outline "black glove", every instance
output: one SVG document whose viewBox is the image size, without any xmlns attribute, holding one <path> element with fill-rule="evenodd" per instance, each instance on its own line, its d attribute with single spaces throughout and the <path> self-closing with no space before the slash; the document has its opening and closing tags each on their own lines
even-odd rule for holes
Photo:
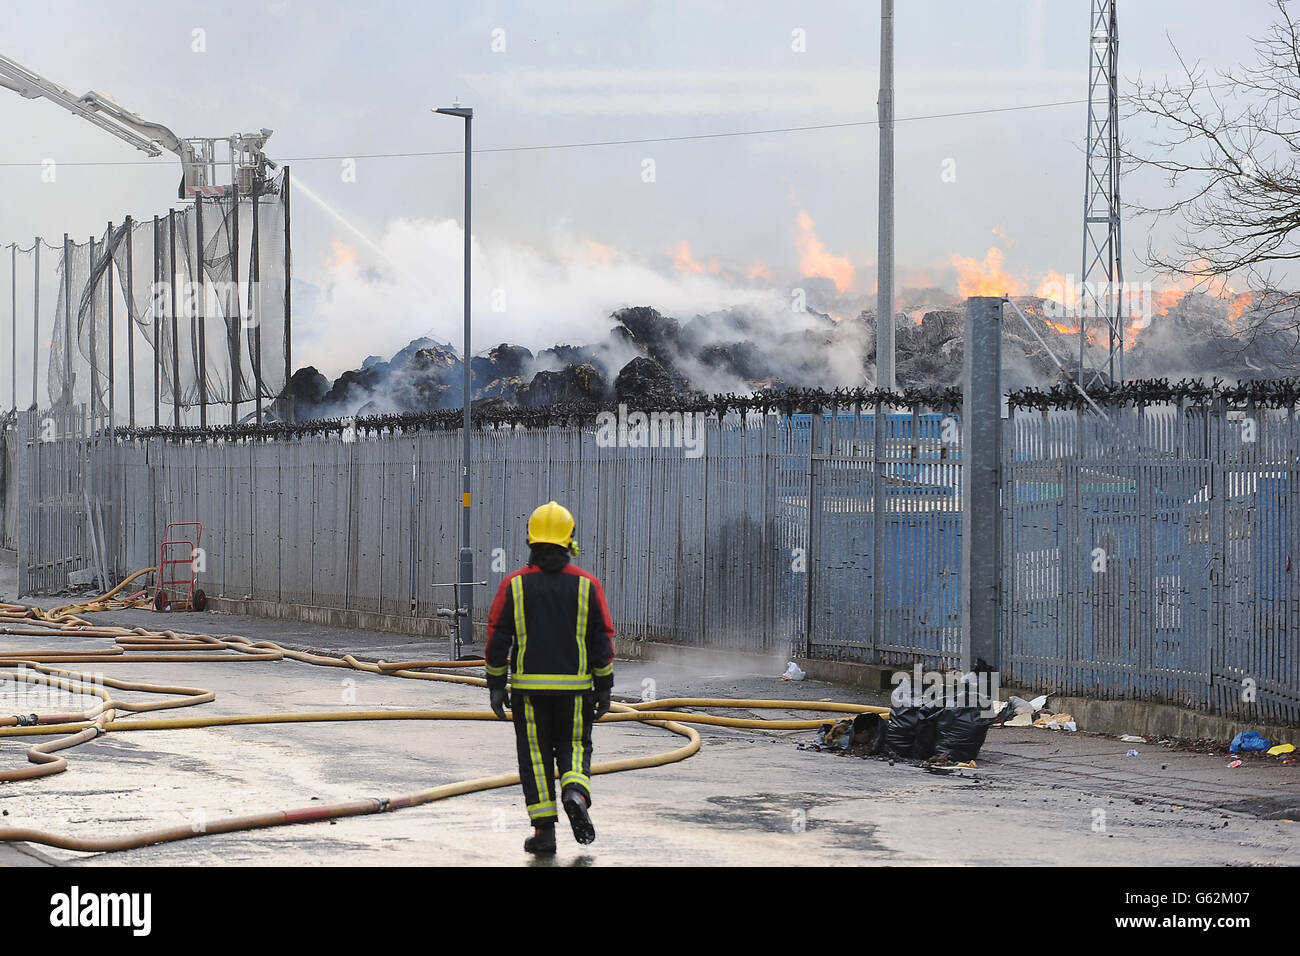
<svg viewBox="0 0 1300 956">
<path fill-rule="evenodd" d="M 503 720 L 507 719 L 505 711 L 507 703 L 507 692 L 506 688 L 490 688 L 490 708 L 499 719 Z"/>
<path fill-rule="evenodd" d="M 593 721 L 599 720 L 601 717 L 610 712 L 611 706 L 611 692 L 607 690 L 596 691 L 593 713 Z"/>
</svg>

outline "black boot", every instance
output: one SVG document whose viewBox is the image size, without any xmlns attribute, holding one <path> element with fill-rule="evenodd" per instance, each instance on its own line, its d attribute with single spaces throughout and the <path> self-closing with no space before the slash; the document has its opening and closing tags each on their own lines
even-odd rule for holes
<svg viewBox="0 0 1300 956">
<path fill-rule="evenodd" d="M 554 822 L 535 828 L 534 835 L 524 841 L 524 848 L 527 852 L 540 855 L 556 853 L 557 847 Z"/>
<path fill-rule="evenodd" d="M 562 803 L 569 818 L 575 839 L 580 844 L 586 845 L 594 842 L 596 835 L 595 830 L 588 811 L 588 799 L 577 787 L 568 787 L 563 792 Z"/>
</svg>

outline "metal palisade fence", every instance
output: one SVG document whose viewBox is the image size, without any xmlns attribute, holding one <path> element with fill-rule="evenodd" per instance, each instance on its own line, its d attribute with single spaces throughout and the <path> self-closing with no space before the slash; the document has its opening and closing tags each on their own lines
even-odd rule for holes
<svg viewBox="0 0 1300 956">
<path fill-rule="evenodd" d="M 494 584 L 526 560 L 525 523 L 534 506 L 555 498 L 575 512 L 581 564 L 603 579 L 619 633 L 627 637 L 753 652 L 944 669 L 960 660 L 961 431 L 952 404 L 864 402 L 814 408 L 685 412 L 653 441 L 588 420 L 484 424 L 473 433 L 473 541 L 477 577 Z M 974 560 L 994 563 L 1001 572 L 1001 683 L 1099 697 L 1138 697 L 1259 718 L 1300 720 L 1300 670 L 1292 631 L 1300 610 L 1291 546 L 1299 517 L 1289 495 L 1300 470 L 1300 432 L 1291 411 L 1209 399 L 1107 407 L 1106 418 L 1066 409 L 1017 407 L 1004 420 L 1001 533 L 972 544 Z M 154 563 L 163 526 L 170 521 L 203 521 L 205 557 L 198 581 L 210 595 L 428 617 L 448 598 L 432 586 L 457 580 L 460 438 L 450 418 L 436 423 L 340 422 L 276 428 L 93 436 L 70 428 L 62 448 L 41 447 L 47 413 L 18 413 L 20 525 L 75 528 L 86 514 L 99 516 L 100 534 L 20 530 L 20 586 L 25 592 L 58 584 L 57 569 L 92 567 L 96 547 L 109 580 Z"/>
<path fill-rule="evenodd" d="M 1003 675 L 1037 687 L 1066 688 L 1095 697 L 1143 697 L 1224 713 L 1293 721 L 1300 719 L 1300 592 L 1292 545 L 1300 539 L 1300 512 L 1293 494 L 1300 476 L 1300 426 L 1292 409 L 1247 406 L 1232 411 L 1222 397 L 1209 400 L 1107 410 L 1107 420 L 1072 410 L 1019 411 L 1007 421 L 1004 444 Z"/>
</svg>

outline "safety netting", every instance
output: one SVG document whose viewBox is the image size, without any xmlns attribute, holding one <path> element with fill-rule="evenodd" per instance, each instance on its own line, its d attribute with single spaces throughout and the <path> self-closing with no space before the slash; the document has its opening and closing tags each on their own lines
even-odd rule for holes
<svg viewBox="0 0 1300 956">
<path fill-rule="evenodd" d="M 198 198 L 192 205 L 147 219 L 129 219 L 86 241 L 46 247 L 42 254 L 57 260 L 58 282 L 53 325 L 49 331 L 46 391 L 50 402 L 87 401 L 95 415 L 107 416 L 115 398 L 117 411 L 126 406 L 127 368 L 135 372 L 137 405 L 152 393 L 161 405 L 185 407 L 227 406 L 209 411 L 215 421 L 229 414 L 228 408 L 281 397 L 286 383 L 287 326 L 285 304 L 287 266 L 286 172 L 282 171 L 253 194 Z"/>
</svg>

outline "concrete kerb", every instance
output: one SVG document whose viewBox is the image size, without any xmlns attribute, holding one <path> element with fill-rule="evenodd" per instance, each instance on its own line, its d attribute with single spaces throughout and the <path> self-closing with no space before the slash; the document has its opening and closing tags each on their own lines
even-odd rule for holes
<svg viewBox="0 0 1300 956">
<path fill-rule="evenodd" d="M 1273 723 L 1253 723 L 1162 703 L 1133 700 L 1100 700 L 1068 696 L 1052 696 L 1052 709 L 1072 713 L 1082 731 L 1106 734 L 1131 734 L 1229 741 L 1239 732 L 1254 730 L 1276 743 L 1300 743 L 1300 729 Z M 616 653 L 619 658 L 722 670 L 737 669 L 780 676 L 789 660 L 794 660 L 811 679 L 877 692 L 891 690 L 894 667 L 776 654 L 759 654 L 616 637 Z M 209 598 L 209 608 L 216 612 L 445 639 L 449 637 L 445 620 L 356 610 L 225 598 Z M 1035 691 L 1002 687 L 1003 698 L 1013 693 L 1034 697 Z M 476 626 L 475 643 L 482 644 L 486 637 L 482 624 Z"/>
<path fill-rule="evenodd" d="M 217 613 L 276 619 L 335 627 L 403 634 L 422 637 L 448 639 L 450 635 L 447 622 L 443 619 L 320 606 L 281 603 L 249 599 L 237 599 L 208 596 L 208 609 Z M 485 625 L 475 624 L 474 643 L 481 643 L 486 638 Z"/>
</svg>

